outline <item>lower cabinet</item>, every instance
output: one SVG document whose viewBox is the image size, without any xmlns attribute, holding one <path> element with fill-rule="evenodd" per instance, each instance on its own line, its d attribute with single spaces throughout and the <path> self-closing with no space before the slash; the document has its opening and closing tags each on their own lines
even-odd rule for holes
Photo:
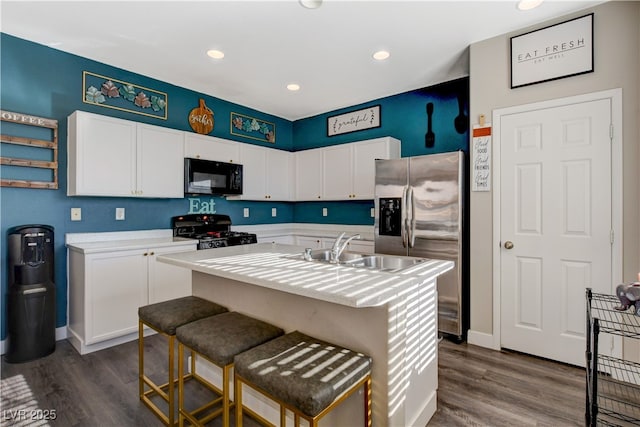
<svg viewBox="0 0 640 427">
<path fill-rule="evenodd" d="M 330 238 L 305 236 L 298 235 L 296 238 L 296 244 L 308 248 L 316 249 L 327 248 L 331 248 L 335 241 L 335 237 Z M 352 240 L 347 245 L 345 250 L 350 251 L 364 253 L 374 253 L 374 241 L 358 240 Z"/>
<path fill-rule="evenodd" d="M 81 354 L 87 353 L 137 338 L 138 322 L 138 307 L 179 297 L 191 295 L 191 270 L 156 262 L 156 257 L 162 253 L 195 251 L 195 243 L 182 246 L 128 250 L 118 250 L 88 254 L 73 250 L 69 250 L 69 333 L 71 342 Z"/>
</svg>

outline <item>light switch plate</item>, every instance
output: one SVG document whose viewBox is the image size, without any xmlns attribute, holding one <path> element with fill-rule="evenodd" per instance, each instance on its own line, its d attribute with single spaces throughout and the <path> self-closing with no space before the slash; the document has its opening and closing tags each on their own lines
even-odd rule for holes
<svg viewBox="0 0 640 427">
<path fill-rule="evenodd" d="M 271 215 L 272 217 L 276 217 L 277 215 L 277 208 L 273 207 L 271 210 Z"/>
<path fill-rule="evenodd" d="M 371 208 L 370 213 L 370 215 L 373 219 L 375 216 L 375 208 Z"/>
<path fill-rule="evenodd" d="M 82 215 L 81 208 L 71 208 L 71 221 L 81 221 L 82 219 Z"/>
<path fill-rule="evenodd" d="M 249 208 L 244 208 L 243 211 L 243 216 L 246 218 L 250 217 L 249 216 Z"/>
<path fill-rule="evenodd" d="M 325 217 L 328 215 L 328 210 L 325 206 L 323 209 L 322 207 L 322 216 Z"/>
<path fill-rule="evenodd" d="M 125 220 L 125 208 L 116 208 L 115 213 L 115 219 L 118 220 Z"/>
</svg>

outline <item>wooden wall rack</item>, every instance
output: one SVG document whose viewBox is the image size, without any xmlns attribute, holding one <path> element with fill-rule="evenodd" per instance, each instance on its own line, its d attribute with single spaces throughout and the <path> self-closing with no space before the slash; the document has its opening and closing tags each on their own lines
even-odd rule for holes
<svg viewBox="0 0 640 427">
<path fill-rule="evenodd" d="M 52 150 L 52 161 L 34 160 L 0 156 L 1 165 L 37 168 L 43 168 L 52 170 L 52 181 L 47 181 L 27 180 L 3 178 L 0 181 L 0 186 L 47 189 L 58 189 L 58 121 L 53 119 L 44 118 L 18 113 L 0 110 L 0 120 L 4 122 L 12 122 L 22 125 L 48 128 L 52 130 L 52 140 L 42 140 L 25 137 L 8 135 L 4 134 L 4 129 L 0 137 L 1 143 L 29 146 Z"/>
</svg>

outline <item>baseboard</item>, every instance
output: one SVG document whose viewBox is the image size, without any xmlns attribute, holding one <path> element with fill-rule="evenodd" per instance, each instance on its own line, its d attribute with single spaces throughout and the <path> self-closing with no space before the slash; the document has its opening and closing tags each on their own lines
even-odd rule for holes
<svg viewBox="0 0 640 427">
<path fill-rule="evenodd" d="M 467 343 L 490 349 L 499 350 L 499 345 L 494 344 L 494 338 L 493 334 L 491 334 L 470 330 L 468 330 L 467 339 Z"/>
<path fill-rule="evenodd" d="M 55 337 L 56 341 L 60 341 L 66 339 L 67 337 L 67 327 L 65 324 L 65 326 L 57 328 L 56 327 L 55 333 Z M 7 339 L 0 341 L 0 355 L 4 355 L 6 352 L 6 345 Z"/>
</svg>

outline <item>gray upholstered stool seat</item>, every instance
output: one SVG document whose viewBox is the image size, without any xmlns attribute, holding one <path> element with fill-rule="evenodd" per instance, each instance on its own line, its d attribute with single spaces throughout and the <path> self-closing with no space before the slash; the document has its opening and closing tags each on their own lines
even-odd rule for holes
<svg viewBox="0 0 640 427">
<path fill-rule="evenodd" d="M 177 328 L 176 334 L 179 344 L 179 356 L 178 367 L 182 370 L 184 348 L 191 350 L 222 369 L 222 385 L 221 389 L 209 384 L 221 396 L 211 401 L 207 404 L 195 410 L 189 411 L 184 407 L 184 388 L 179 381 L 179 419 L 181 423 L 185 417 L 191 424 L 202 425 L 222 413 L 224 427 L 229 426 L 229 411 L 231 407 L 229 392 L 230 371 L 233 366 L 234 357 L 238 354 L 280 336 L 284 333 L 282 329 L 260 320 L 235 312 L 227 312 L 220 315 L 199 320 Z M 221 408 L 204 416 L 197 415 L 221 402 Z M 200 381 L 207 381 L 199 377 Z"/>
<path fill-rule="evenodd" d="M 243 409 L 259 421 L 266 422 L 259 415 L 243 406 L 241 392 L 243 382 L 281 404 L 281 425 L 285 425 L 286 408 L 294 413 L 296 426 L 299 422 L 299 416 L 305 419 L 313 426 L 345 398 L 364 385 L 365 389 L 365 426 L 370 425 L 370 376 L 372 361 L 369 356 L 305 335 L 297 330 L 235 356 L 236 426 L 241 426 Z"/>
<path fill-rule="evenodd" d="M 190 296 L 147 305 L 138 308 L 139 324 L 139 397 L 149 409 L 160 418 L 165 425 L 171 426 L 177 423 L 174 414 L 175 399 L 174 390 L 176 382 L 174 375 L 175 364 L 174 359 L 174 348 L 176 328 L 193 321 L 227 312 L 226 308 L 201 298 Z M 168 338 L 168 382 L 160 386 L 144 374 L 144 326 L 147 326 Z M 167 404 L 168 408 L 166 413 L 150 398 L 157 393 Z M 179 371 L 179 377 L 183 378 L 183 371 Z M 187 374 L 186 379 L 191 378 L 191 374 Z"/>
</svg>

